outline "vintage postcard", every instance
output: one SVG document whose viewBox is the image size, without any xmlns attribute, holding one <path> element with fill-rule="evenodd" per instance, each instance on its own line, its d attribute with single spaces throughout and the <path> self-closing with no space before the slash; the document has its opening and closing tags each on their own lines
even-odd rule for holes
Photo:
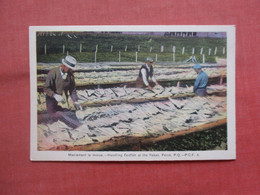
<svg viewBox="0 0 260 195">
<path fill-rule="evenodd" d="M 136 26 L 29 26 L 30 58 L 31 114 L 31 161 L 166 161 L 189 160 L 227 160 L 236 159 L 235 95 L 235 26 L 227 25 L 219 26 L 213 25 L 171 26 L 154 26 L 140 25 Z"/>
</svg>

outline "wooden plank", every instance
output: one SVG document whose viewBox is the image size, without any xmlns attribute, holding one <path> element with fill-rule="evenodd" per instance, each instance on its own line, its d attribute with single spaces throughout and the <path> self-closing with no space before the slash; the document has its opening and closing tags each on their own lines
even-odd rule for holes
<svg viewBox="0 0 260 195">
<path fill-rule="evenodd" d="M 78 151 L 96 151 L 109 150 L 109 148 L 113 148 L 131 145 L 136 145 L 138 149 L 138 145 L 143 144 L 149 144 L 173 138 L 178 136 L 185 135 L 196 132 L 198 132 L 210 129 L 216 127 L 224 125 L 228 122 L 226 118 L 220 120 L 208 123 L 202 125 L 181 130 L 177 132 L 173 132 L 165 134 L 160 136 L 154 137 L 143 137 L 127 136 L 115 137 L 110 139 L 110 140 L 102 142 L 90 144 L 77 146 L 68 146 L 64 145 L 60 146 L 56 146 L 49 149 L 50 150 L 59 150 Z"/>
</svg>

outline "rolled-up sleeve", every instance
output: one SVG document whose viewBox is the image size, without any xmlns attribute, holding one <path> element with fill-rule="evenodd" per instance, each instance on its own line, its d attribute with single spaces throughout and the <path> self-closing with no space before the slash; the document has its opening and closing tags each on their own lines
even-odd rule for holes
<svg viewBox="0 0 260 195">
<path fill-rule="evenodd" d="M 145 85 L 148 86 L 149 84 L 147 78 L 146 71 L 143 67 L 143 69 L 141 69 L 142 78 Z"/>
<path fill-rule="evenodd" d="M 153 74 L 152 78 L 151 78 L 154 83 L 156 83 L 156 80 L 154 75 Z"/>
</svg>

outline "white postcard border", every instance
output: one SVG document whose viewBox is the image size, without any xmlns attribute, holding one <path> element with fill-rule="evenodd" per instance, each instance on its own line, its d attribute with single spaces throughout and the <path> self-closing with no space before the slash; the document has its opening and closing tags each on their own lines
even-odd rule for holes
<svg viewBox="0 0 260 195">
<path fill-rule="evenodd" d="M 30 68 L 30 85 L 31 115 L 30 120 L 31 118 L 30 159 L 33 161 L 166 161 L 189 160 L 231 160 L 236 159 L 236 140 L 235 99 L 235 25 L 152 25 L 136 25 L 121 26 L 116 26 L 29 26 L 29 36 Z M 165 151 L 145 152 L 141 151 L 135 152 L 131 151 L 123 152 L 83 151 L 38 151 L 37 148 L 37 82 L 36 58 L 36 31 L 125 31 L 142 32 L 146 31 L 151 32 L 175 31 L 188 32 L 227 32 L 227 104 L 227 136 L 228 150 L 218 151 Z"/>
</svg>

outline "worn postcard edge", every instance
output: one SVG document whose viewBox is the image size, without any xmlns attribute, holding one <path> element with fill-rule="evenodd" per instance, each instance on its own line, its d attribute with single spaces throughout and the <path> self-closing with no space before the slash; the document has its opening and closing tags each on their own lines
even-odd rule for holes
<svg viewBox="0 0 260 195">
<path fill-rule="evenodd" d="M 30 107 L 31 105 L 30 112 L 30 159 L 33 161 L 157 161 L 202 160 L 232 160 L 236 159 L 236 121 L 235 117 L 236 115 L 235 102 L 236 98 L 235 93 L 235 25 L 177 25 L 140 25 L 136 26 L 29 26 L 29 43 L 30 65 Z M 154 32 L 159 31 L 204 32 L 227 32 L 227 84 L 227 141 L 228 145 L 227 150 L 207 151 L 167 151 L 163 152 L 159 151 L 136 151 L 138 152 L 129 151 L 124 152 L 106 151 L 37 151 L 37 87 L 36 56 L 36 31 L 132 31 L 136 32 L 141 31 L 145 31 Z"/>
</svg>

